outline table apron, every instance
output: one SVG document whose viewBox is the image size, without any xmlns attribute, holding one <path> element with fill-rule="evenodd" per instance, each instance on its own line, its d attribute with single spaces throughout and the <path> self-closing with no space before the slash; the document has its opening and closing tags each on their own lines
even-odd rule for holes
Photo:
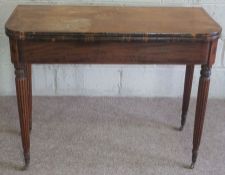
<svg viewBox="0 0 225 175">
<path fill-rule="evenodd" d="M 209 42 L 183 42 L 179 41 L 169 42 L 124 42 L 84 42 L 62 41 L 32 41 L 26 40 L 20 42 L 19 46 L 20 58 L 20 62 L 47 64 L 50 63 L 65 63 L 88 64 L 203 64 L 207 63 L 208 59 L 209 50 L 210 44 Z"/>
</svg>

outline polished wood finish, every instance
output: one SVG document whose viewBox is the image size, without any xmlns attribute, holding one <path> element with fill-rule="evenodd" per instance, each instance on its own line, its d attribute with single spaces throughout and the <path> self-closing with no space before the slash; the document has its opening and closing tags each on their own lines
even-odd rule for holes
<svg viewBox="0 0 225 175">
<path fill-rule="evenodd" d="M 29 107 L 29 117 L 30 117 L 29 121 L 30 125 L 29 123 L 30 132 L 32 129 L 32 68 L 31 64 L 27 64 L 27 69 L 28 79 L 27 77 L 28 81 L 28 93 L 29 103 L 28 101 Z"/>
<path fill-rule="evenodd" d="M 217 41 L 215 41 L 211 43 L 211 46 L 209 52 L 208 64 L 202 65 L 200 74 L 201 74 L 199 81 L 198 94 L 197 99 L 197 103 L 195 117 L 194 129 L 193 140 L 192 159 L 191 169 L 192 167 L 193 169 L 196 162 L 201 139 L 204 121 L 205 114 L 208 97 L 209 86 L 210 82 L 211 70 L 212 64 L 214 63 L 216 56 Z"/>
<path fill-rule="evenodd" d="M 210 81 L 211 67 L 210 67 L 207 65 L 203 65 L 201 71 L 201 76 L 199 82 L 198 94 L 197 101 L 196 114 L 195 119 L 194 130 L 193 141 L 192 160 L 191 168 L 195 168 L 194 167 L 197 157 L 201 139 L 203 127 L 205 113 L 208 95 L 209 85 Z"/>
<path fill-rule="evenodd" d="M 83 64 L 87 63 L 98 64 L 148 64 L 152 63 L 165 64 L 178 64 L 191 63 L 189 64 L 198 63 L 207 63 L 208 57 L 208 53 L 209 43 L 200 41 L 201 42 L 166 42 L 160 41 L 152 43 L 124 42 L 118 44 L 118 42 L 84 42 L 65 42 L 29 41 L 22 41 L 20 45 L 23 56 L 21 57 L 22 61 L 30 63 L 72 63 Z M 136 50 L 136 52 L 131 52 L 131 50 Z"/>
<path fill-rule="evenodd" d="M 27 65 L 25 64 L 15 64 L 15 71 L 16 79 L 15 77 L 16 85 L 17 98 L 19 114 L 20 121 L 21 135 L 23 148 L 24 154 L 25 164 L 25 168 L 29 165 L 30 159 L 30 119 L 29 114 L 30 116 L 29 101 L 29 96 L 30 92 L 29 91 L 28 78 Z"/>
<path fill-rule="evenodd" d="M 184 98 L 182 110 L 182 126 L 184 125 L 189 104 L 194 65 L 201 64 L 202 68 L 197 101 L 193 142 L 192 168 L 195 164 L 200 143 L 207 100 L 209 84 L 210 69 L 215 61 L 215 55 L 217 47 L 217 43 L 221 30 L 220 26 L 210 18 L 202 8 L 193 8 L 175 7 L 171 8 L 161 7 L 92 7 L 70 6 L 25 6 L 23 5 L 16 8 L 6 24 L 5 28 L 10 40 L 11 56 L 12 62 L 15 66 L 17 94 L 22 140 L 26 167 L 28 166 L 30 158 L 30 131 L 32 127 L 32 102 L 31 69 L 31 64 L 56 63 L 97 64 L 182 64 L 187 65 L 184 92 Z"/>
<path fill-rule="evenodd" d="M 18 107 L 20 123 L 21 132 L 21 136 L 23 149 L 25 164 L 24 168 L 26 169 L 28 167 L 30 160 L 30 131 L 32 127 L 32 95 L 31 68 L 31 64 L 26 64 L 19 61 L 21 56 L 19 49 L 19 42 L 18 40 L 10 39 L 10 43 L 11 57 L 12 61 L 14 61 L 15 73 L 15 78 L 16 90 Z"/>
<path fill-rule="evenodd" d="M 26 6 L 22 5 L 17 7 L 6 24 L 6 31 L 8 35 L 22 39 L 30 38 L 34 39 L 53 38 L 59 35 L 64 39 L 72 36 L 81 37 L 85 39 L 98 37 L 102 37 L 105 39 L 110 39 L 116 36 L 122 39 L 132 37 L 143 37 L 145 40 L 152 37 L 161 37 L 163 36 L 169 38 L 175 37 L 182 38 L 187 38 L 212 39 L 218 36 L 221 30 L 220 26 L 212 20 L 202 8 L 169 7 L 102 7 L 70 6 L 40 6 L 34 5 Z M 52 35 L 49 37 L 49 32 Z"/>
<path fill-rule="evenodd" d="M 181 121 L 181 125 L 180 130 L 183 130 L 184 124 L 185 126 L 186 118 L 187 114 L 189 105 L 191 92 L 193 77 L 194 69 L 194 65 L 187 65 L 186 68 L 185 79 L 184 86 L 183 101 L 182 108 Z"/>
</svg>

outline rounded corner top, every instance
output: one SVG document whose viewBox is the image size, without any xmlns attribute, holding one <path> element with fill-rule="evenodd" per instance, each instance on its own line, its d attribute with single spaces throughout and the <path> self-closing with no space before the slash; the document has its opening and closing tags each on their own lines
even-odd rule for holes
<svg viewBox="0 0 225 175">
<path fill-rule="evenodd" d="M 25 34 L 26 36 L 25 32 L 23 32 L 14 28 L 11 26 L 10 26 L 8 22 L 6 22 L 5 27 L 5 33 L 9 38 L 16 39 L 20 40 L 25 39 Z"/>
</svg>

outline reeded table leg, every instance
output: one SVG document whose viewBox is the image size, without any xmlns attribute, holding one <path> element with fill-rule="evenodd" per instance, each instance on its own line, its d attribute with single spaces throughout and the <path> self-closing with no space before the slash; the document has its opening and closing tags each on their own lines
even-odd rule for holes
<svg viewBox="0 0 225 175">
<path fill-rule="evenodd" d="M 198 152 L 199 147 L 201 139 L 203 126 L 205 113 L 208 95 L 209 86 L 210 82 L 211 69 L 212 68 L 207 65 L 202 65 L 201 72 L 201 76 L 199 82 L 198 93 L 196 110 L 195 119 L 194 129 L 193 140 L 192 160 L 191 168 L 194 168 L 195 163 L 196 163 Z"/>
<path fill-rule="evenodd" d="M 191 92 L 192 87 L 192 83 L 194 70 L 194 65 L 187 65 L 186 68 L 185 78 L 184 87 L 183 100 L 182 109 L 181 120 L 181 124 L 180 131 L 182 131 L 186 121 L 186 118 L 189 105 Z"/>
<path fill-rule="evenodd" d="M 25 164 L 25 168 L 27 168 L 29 164 L 30 160 L 30 115 L 30 108 L 29 101 L 30 103 L 29 96 L 30 92 L 28 91 L 30 90 L 28 84 L 29 83 L 28 78 L 29 77 L 27 69 L 27 65 L 23 64 L 15 64 L 15 73 L 16 77 L 15 79 L 16 83 L 16 87 L 17 97 L 18 107 L 20 123 L 21 133 L 22 143 L 24 154 Z"/>
<path fill-rule="evenodd" d="M 29 116 L 30 120 L 29 122 L 30 126 L 29 124 L 30 132 L 32 129 L 32 72 L 31 74 L 32 70 L 31 64 L 27 64 L 27 68 L 28 80 L 28 84 L 27 82 L 28 86 L 28 93 L 29 103 L 28 101 L 29 109 Z"/>
</svg>

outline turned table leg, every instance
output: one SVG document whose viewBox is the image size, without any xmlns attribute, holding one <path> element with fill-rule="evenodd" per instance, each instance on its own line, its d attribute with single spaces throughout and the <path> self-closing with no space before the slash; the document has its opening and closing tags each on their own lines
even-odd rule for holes
<svg viewBox="0 0 225 175">
<path fill-rule="evenodd" d="M 209 88 L 211 71 L 211 67 L 207 65 L 202 65 L 201 70 L 201 76 L 199 82 L 197 101 L 196 111 L 195 118 L 194 130 L 193 139 L 192 162 L 191 167 L 193 169 L 196 162 L 201 139 L 203 127 L 204 119 L 205 114 Z"/>
<path fill-rule="evenodd" d="M 27 65 L 25 64 L 15 64 L 15 71 L 16 79 L 15 77 L 16 86 L 17 98 L 19 115 L 21 132 L 22 143 L 24 154 L 25 164 L 25 168 L 27 168 L 29 164 L 30 160 L 30 115 L 30 106 L 29 104 L 30 100 L 29 96 L 31 93 L 29 92 L 30 90 L 28 83 L 29 85 L 29 74 L 27 70 Z"/>
<path fill-rule="evenodd" d="M 180 130 L 182 131 L 186 121 L 186 118 L 188 110 L 190 99 L 192 84 L 194 69 L 194 65 L 187 65 L 186 67 L 185 80 L 184 84 L 183 101 L 182 108 L 181 121 L 181 125 Z"/>
</svg>

